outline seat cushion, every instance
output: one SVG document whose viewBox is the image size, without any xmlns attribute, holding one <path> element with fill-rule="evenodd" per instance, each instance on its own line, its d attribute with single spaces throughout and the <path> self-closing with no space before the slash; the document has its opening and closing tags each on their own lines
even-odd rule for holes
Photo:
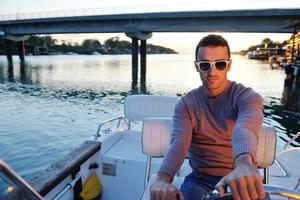
<svg viewBox="0 0 300 200">
<path fill-rule="evenodd" d="M 171 139 L 172 127 L 172 118 L 145 118 L 143 122 L 142 135 L 142 149 L 143 153 L 149 156 L 154 157 L 160 157 L 164 156 L 168 149 L 170 144 Z"/>
<path fill-rule="evenodd" d="M 263 168 L 272 165 L 275 158 L 276 150 L 276 143 L 277 139 L 276 132 L 274 127 L 266 126 L 262 126 L 260 130 L 260 138 L 258 143 L 257 156 L 257 163 L 259 167 Z"/>
</svg>

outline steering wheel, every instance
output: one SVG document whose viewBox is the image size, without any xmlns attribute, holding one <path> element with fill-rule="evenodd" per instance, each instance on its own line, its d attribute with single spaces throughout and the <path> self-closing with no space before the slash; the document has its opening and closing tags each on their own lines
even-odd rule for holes
<svg viewBox="0 0 300 200">
<path fill-rule="evenodd" d="M 276 195 L 293 199 L 300 200 L 300 192 L 295 190 L 289 189 L 284 187 L 271 185 L 264 185 L 265 192 L 270 195 Z M 234 200 L 232 194 L 229 192 L 224 195 L 224 197 L 221 197 L 218 192 L 217 190 L 214 190 L 210 192 L 200 200 Z"/>
</svg>

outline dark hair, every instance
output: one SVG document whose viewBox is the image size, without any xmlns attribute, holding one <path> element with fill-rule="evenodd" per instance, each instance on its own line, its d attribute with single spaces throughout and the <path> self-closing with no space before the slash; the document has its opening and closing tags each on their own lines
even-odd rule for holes
<svg viewBox="0 0 300 200">
<path fill-rule="evenodd" d="M 230 49 L 228 43 L 222 36 L 213 34 L 210 34 L 201 39 L 198 44 L 195 51 L 195 60 L 197 60 L 197 54 L 200 47 L 205 47 L 212 46 L 214 47 L 219 46 L 223 46 L 227 48 L 229 57 L 230 59 Z"/>
</svg>

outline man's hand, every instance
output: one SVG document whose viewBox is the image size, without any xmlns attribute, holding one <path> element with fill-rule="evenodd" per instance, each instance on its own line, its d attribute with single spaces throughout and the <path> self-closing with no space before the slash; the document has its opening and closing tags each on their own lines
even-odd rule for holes
<svg viewBox="0 0 300 200">
<path fill-rule="evenodd" d="M 171 177 L 166 174 L 162 173 L 158 173 L 156 179 L 152 185 L 150 189 L 150 199 L 153 200 L 184 200 L 184 199 L 181 193 L 171 182 Z"/>
<path fill-rule="evenodd" d="M 217 183 L 216 188 L 222 197 L 224 196 L 226 187 L 229 186 L 234 199 L 238 200 L 263 199 L 265 195 L 263 185 L 262 179 L 256 166 L 253 164 L 251 154 L 243 154 L 235 158 L 234 169 L 231 173 L 224 177 Z"/>
</svg>

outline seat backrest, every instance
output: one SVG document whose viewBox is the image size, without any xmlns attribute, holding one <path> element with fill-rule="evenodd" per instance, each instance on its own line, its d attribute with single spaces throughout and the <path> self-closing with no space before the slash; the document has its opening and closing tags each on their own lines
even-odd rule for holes
<svg viewBox="0 0 300 200">
<path fill-rule="evenodd" d="M 124 117 L 131 121 L 137 121 L 141 122 L 146 118 L 167 117 L 171 118 L 173 116 L 175 105 L 179 98 L 179 97 L 164 96 L 146 95 L 133 95 L 126 97 L 124 103 Z"/>
<path fill-rule="evenodd" d="M 172 127 L 172 118 L 146 118 L 143 120 L 142 137 L 142 149 L 143 153 L 149 156 L 154 157 L 163 157 L 167 151 L 170 144 L 171 139 Z"/>
<path fill-rule="evenodd" d="M 259 167 L 264 168 L 268 167 L 268 166 L 272 165 L 275 159 L 276 152 L 277 138 L 276 131 L 274 127 L 270 126 L 262 126 L 260 130 L 260 135 L 258 143 L 257 152 L 256 159 L 257 157 L 257 163 Z"/>
<path fill-rule="evenodd" d="M 142 149 L 145 154 L 152 157 L 163 157 L 167 151 L 171 140 L 172 126 L 172 118 L 147 118 L 143 121 L 142 144 Z M 257 156 L 257 162 L 259 167 L 266 167 L 272 164 L 275 158 L 276 148 L 276 132 L 274 127 L 262 126 L 260 130 L 260 138 L 258 143 Z"/>
</svg>

